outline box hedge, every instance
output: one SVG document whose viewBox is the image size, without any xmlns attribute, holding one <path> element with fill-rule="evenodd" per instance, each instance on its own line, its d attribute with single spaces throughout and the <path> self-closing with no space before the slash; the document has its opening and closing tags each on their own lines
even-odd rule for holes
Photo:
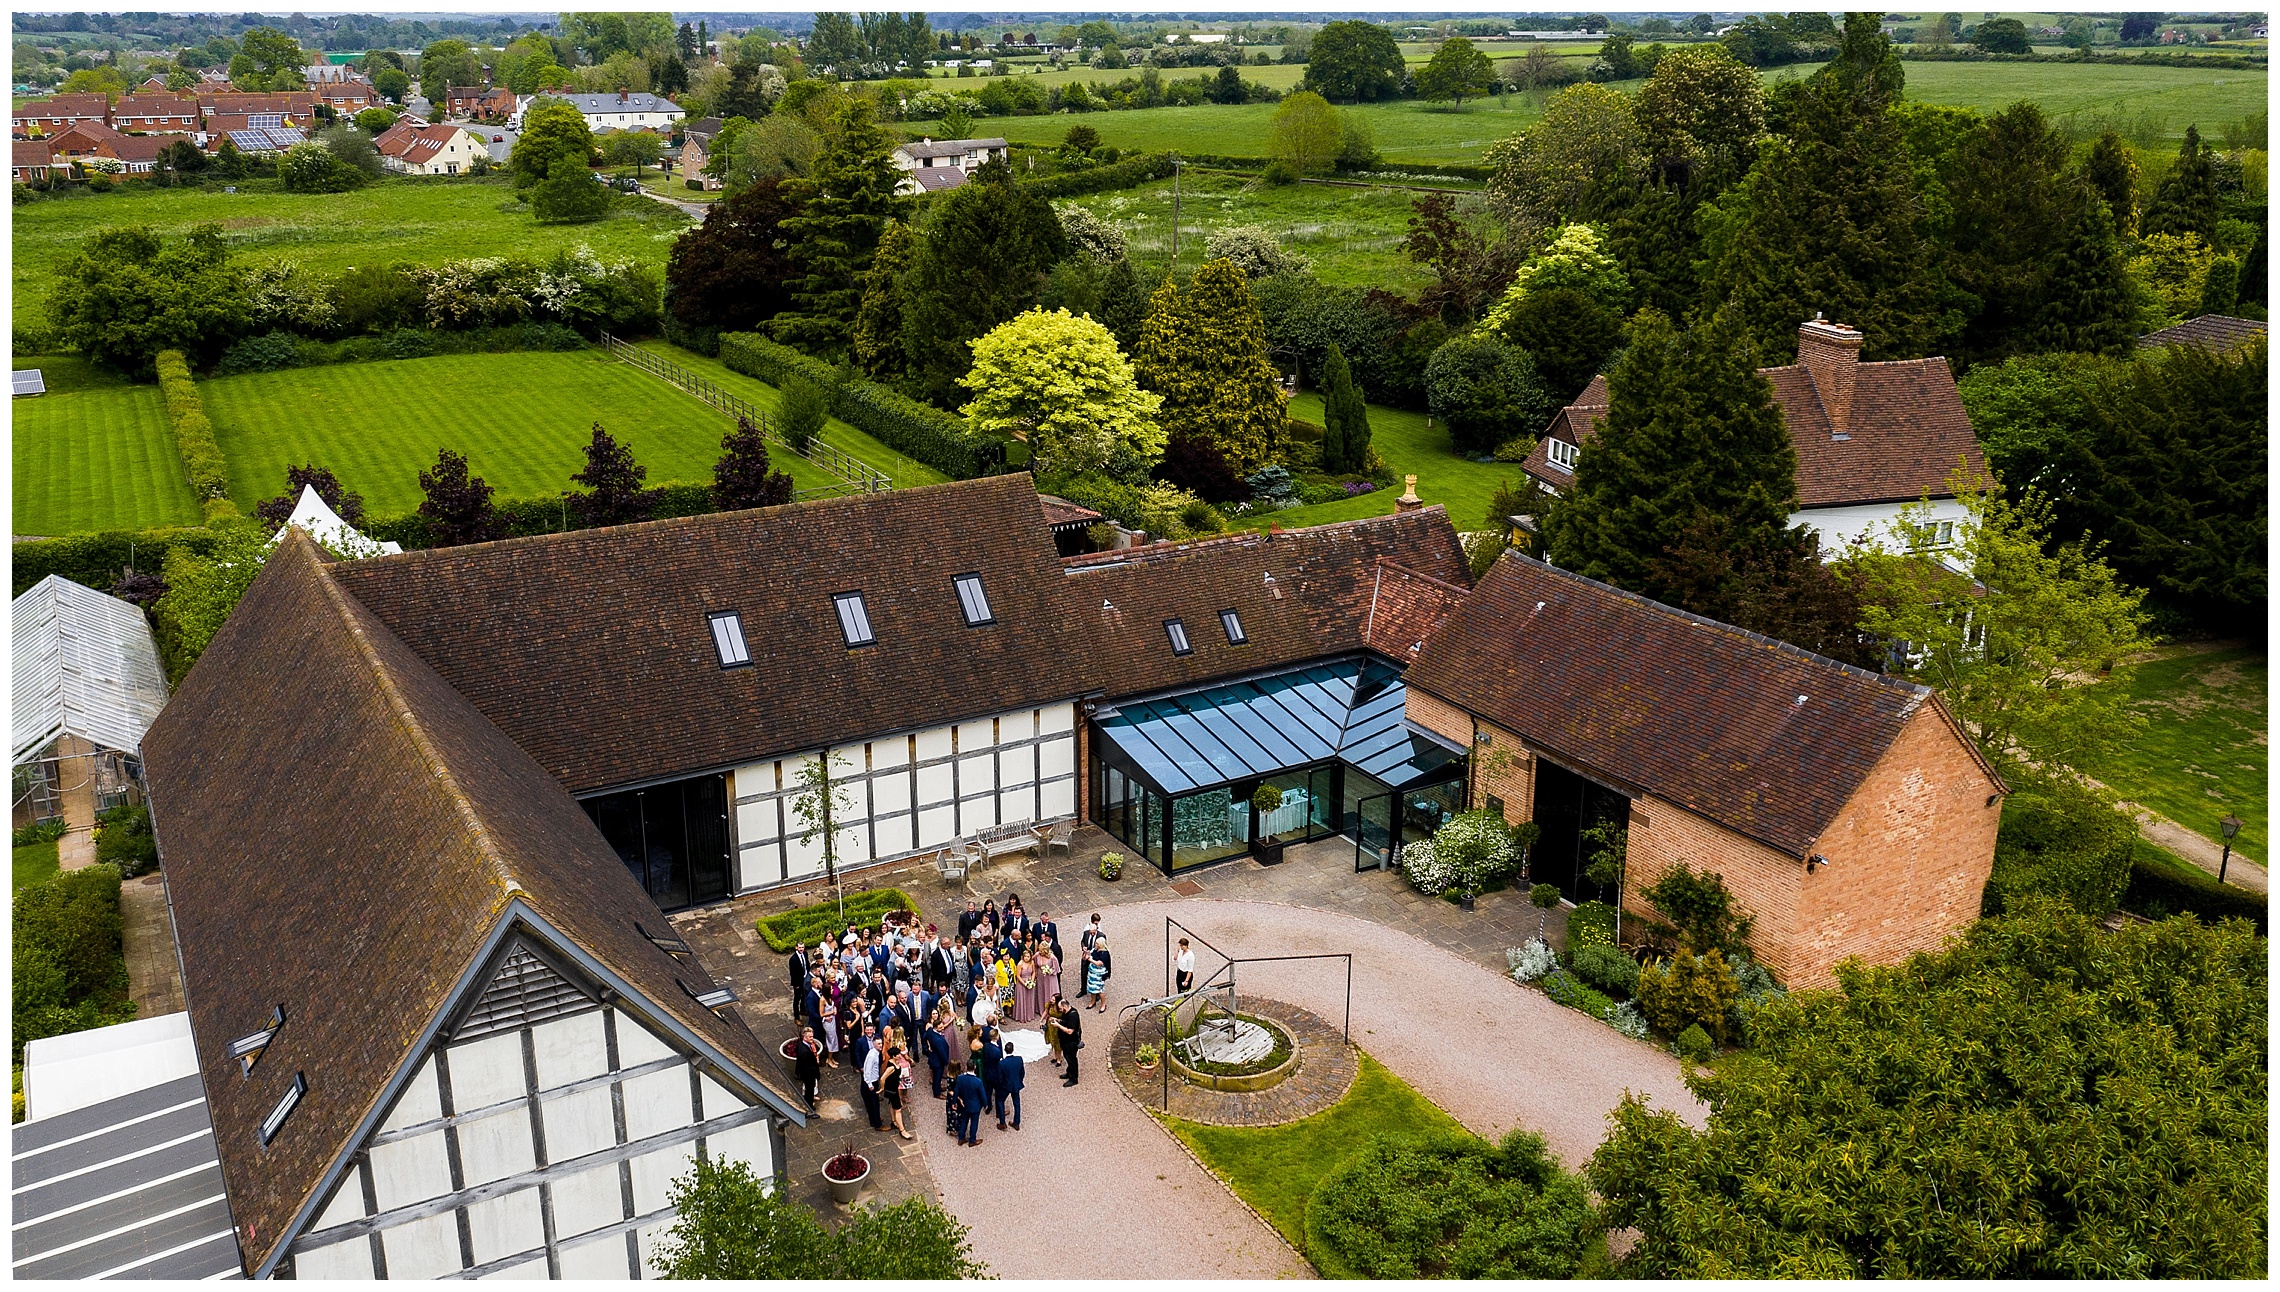
<svg viewBox="0 0 2280 1292">
<path fill-rule="evenodd" d="M 876 929 L 884 915 L 895 910 L 917 915 L 917 904 L 901 889 L 891 888 L 865 891 L 847 896 L 843 909 L 837 898 L 758 920 L 756 928 L 771 950 L 779 954 L 789 954 L 795 945 L 810 945 L 824 938 L 842 933 L 850 924 L 860 929 Z"/>
<path fill-rule="evenodd" d="M 192 488 L 208 521 L 237 514 L 237 509 L 228 497 L 227 466 L 191 375 L 185 356 L 179 350 L 165 350 L 156 355 L 155 366 L 170 432 Z"/>
</svg>

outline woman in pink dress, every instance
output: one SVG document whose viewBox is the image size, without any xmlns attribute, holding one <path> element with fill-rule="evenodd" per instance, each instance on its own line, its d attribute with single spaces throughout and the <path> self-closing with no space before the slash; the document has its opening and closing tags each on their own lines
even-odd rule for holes
<svg viewBox="0 0 2280 1292">
<path fill-rule="evenodd" d="M 1036 954 L 1036 969 L 1038 984 L 1038 999 L 1042 1002 L 1047 1002 L 1062 993 L 1061 967 L 1058 960 L 1053 954 L 1049 943 L 1041 943 Z"/>
<path fill-rule="evenodd" d="M 1039 999 L 1037 968 L 1034 960 L 1025 955 L 1019 962 L 1015 973 L 1014 990 L 1014 1021 L 1025 1023 L 1034 1020 L 1038 1015 Z"/>
</svg>

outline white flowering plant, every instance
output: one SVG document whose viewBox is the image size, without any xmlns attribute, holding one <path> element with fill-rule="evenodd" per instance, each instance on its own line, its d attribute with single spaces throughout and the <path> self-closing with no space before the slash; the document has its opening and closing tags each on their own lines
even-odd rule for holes
<svg viewBox="0 0 2280 1292">
<path fill-rule="evenodd" d="M 1429 896 L 1436 896 L 1448 889 L 1454 876 L 1451 867 L 1440 856 L 1431 839 L 1410 843 L 1402 850 L 1400 861 L 1402 873 L 1417 891 Z"/>
<path fill-rule="evenodd" d="M 1517 982 L 1532 983 L 1543 977 L 1557 967 L 1557 958 L 1545 941 L 1540 938 L 1533 938 L 1520 947 L 1508 948 L 1507 957 L 1511 975 Z"/>
</svg>

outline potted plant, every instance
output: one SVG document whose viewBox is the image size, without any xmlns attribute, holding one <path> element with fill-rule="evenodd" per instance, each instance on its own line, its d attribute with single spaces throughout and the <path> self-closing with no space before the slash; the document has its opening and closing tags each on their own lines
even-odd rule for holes
<svg viewBox="0 0 2280 1292">
<path fill-rule="evenodd" d="M 1260 820 L 1260 829 L 1253 843 L 1253 852 L 1262 865 L 1274 865 L 1282 861 L 1285 844 L 1266 832 L 1265 823 L 1267 815 L 1280 809 L 1282 802 L 1282 792 L 1263 782 L 1251 795 L 1250 804 Z"/>
<path fill-rule="evenodd" d="M 1101 856 L 1098 869 L 1101 879 L 1112 881 L 1119 879 L 1126 860 L 1121 853 L 1107 852 Z"/>
<path fill-rule="evenodd" d="M 840 1153 L 827 1160 L 822 1169 L 833 1201 L 841 1205 L 852 1205 L 871 1170 L 871 1165 L 867 1158 L 855 1150 L 854 1143 L 851 1139 Z"/>
<path fill-rule="evenodd" d="M 1161 1058 L 1161 1053 L 1158 1047 L 1151 1043 L 1141 1043 L 1136 1048 L 1134 1054 L 1134 1064 L 1141 1073 L 1152 1073 L 1157 1067 Z"/>
</svg>

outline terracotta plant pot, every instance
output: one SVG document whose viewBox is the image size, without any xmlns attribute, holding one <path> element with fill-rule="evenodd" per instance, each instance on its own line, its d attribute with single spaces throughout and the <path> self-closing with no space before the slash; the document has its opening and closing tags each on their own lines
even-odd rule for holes
<svg viewBox="0 0 2280 1292">
<path fill-rule="evenodd" d="M 868 1159 L 859 1154 L 854 1154 L 855 1159 L 861 1163 L 861 1171 L 850 1179 L 842 1180 L 834 1177 L 830 1170 L 831 1163 L 839 1160 L 837 1156 L 827 1162 L 823 1173 L 832 1198 L 835 1203 L 844 1206 L 853 1204 L 872 1169 Z"/>
</svg>

